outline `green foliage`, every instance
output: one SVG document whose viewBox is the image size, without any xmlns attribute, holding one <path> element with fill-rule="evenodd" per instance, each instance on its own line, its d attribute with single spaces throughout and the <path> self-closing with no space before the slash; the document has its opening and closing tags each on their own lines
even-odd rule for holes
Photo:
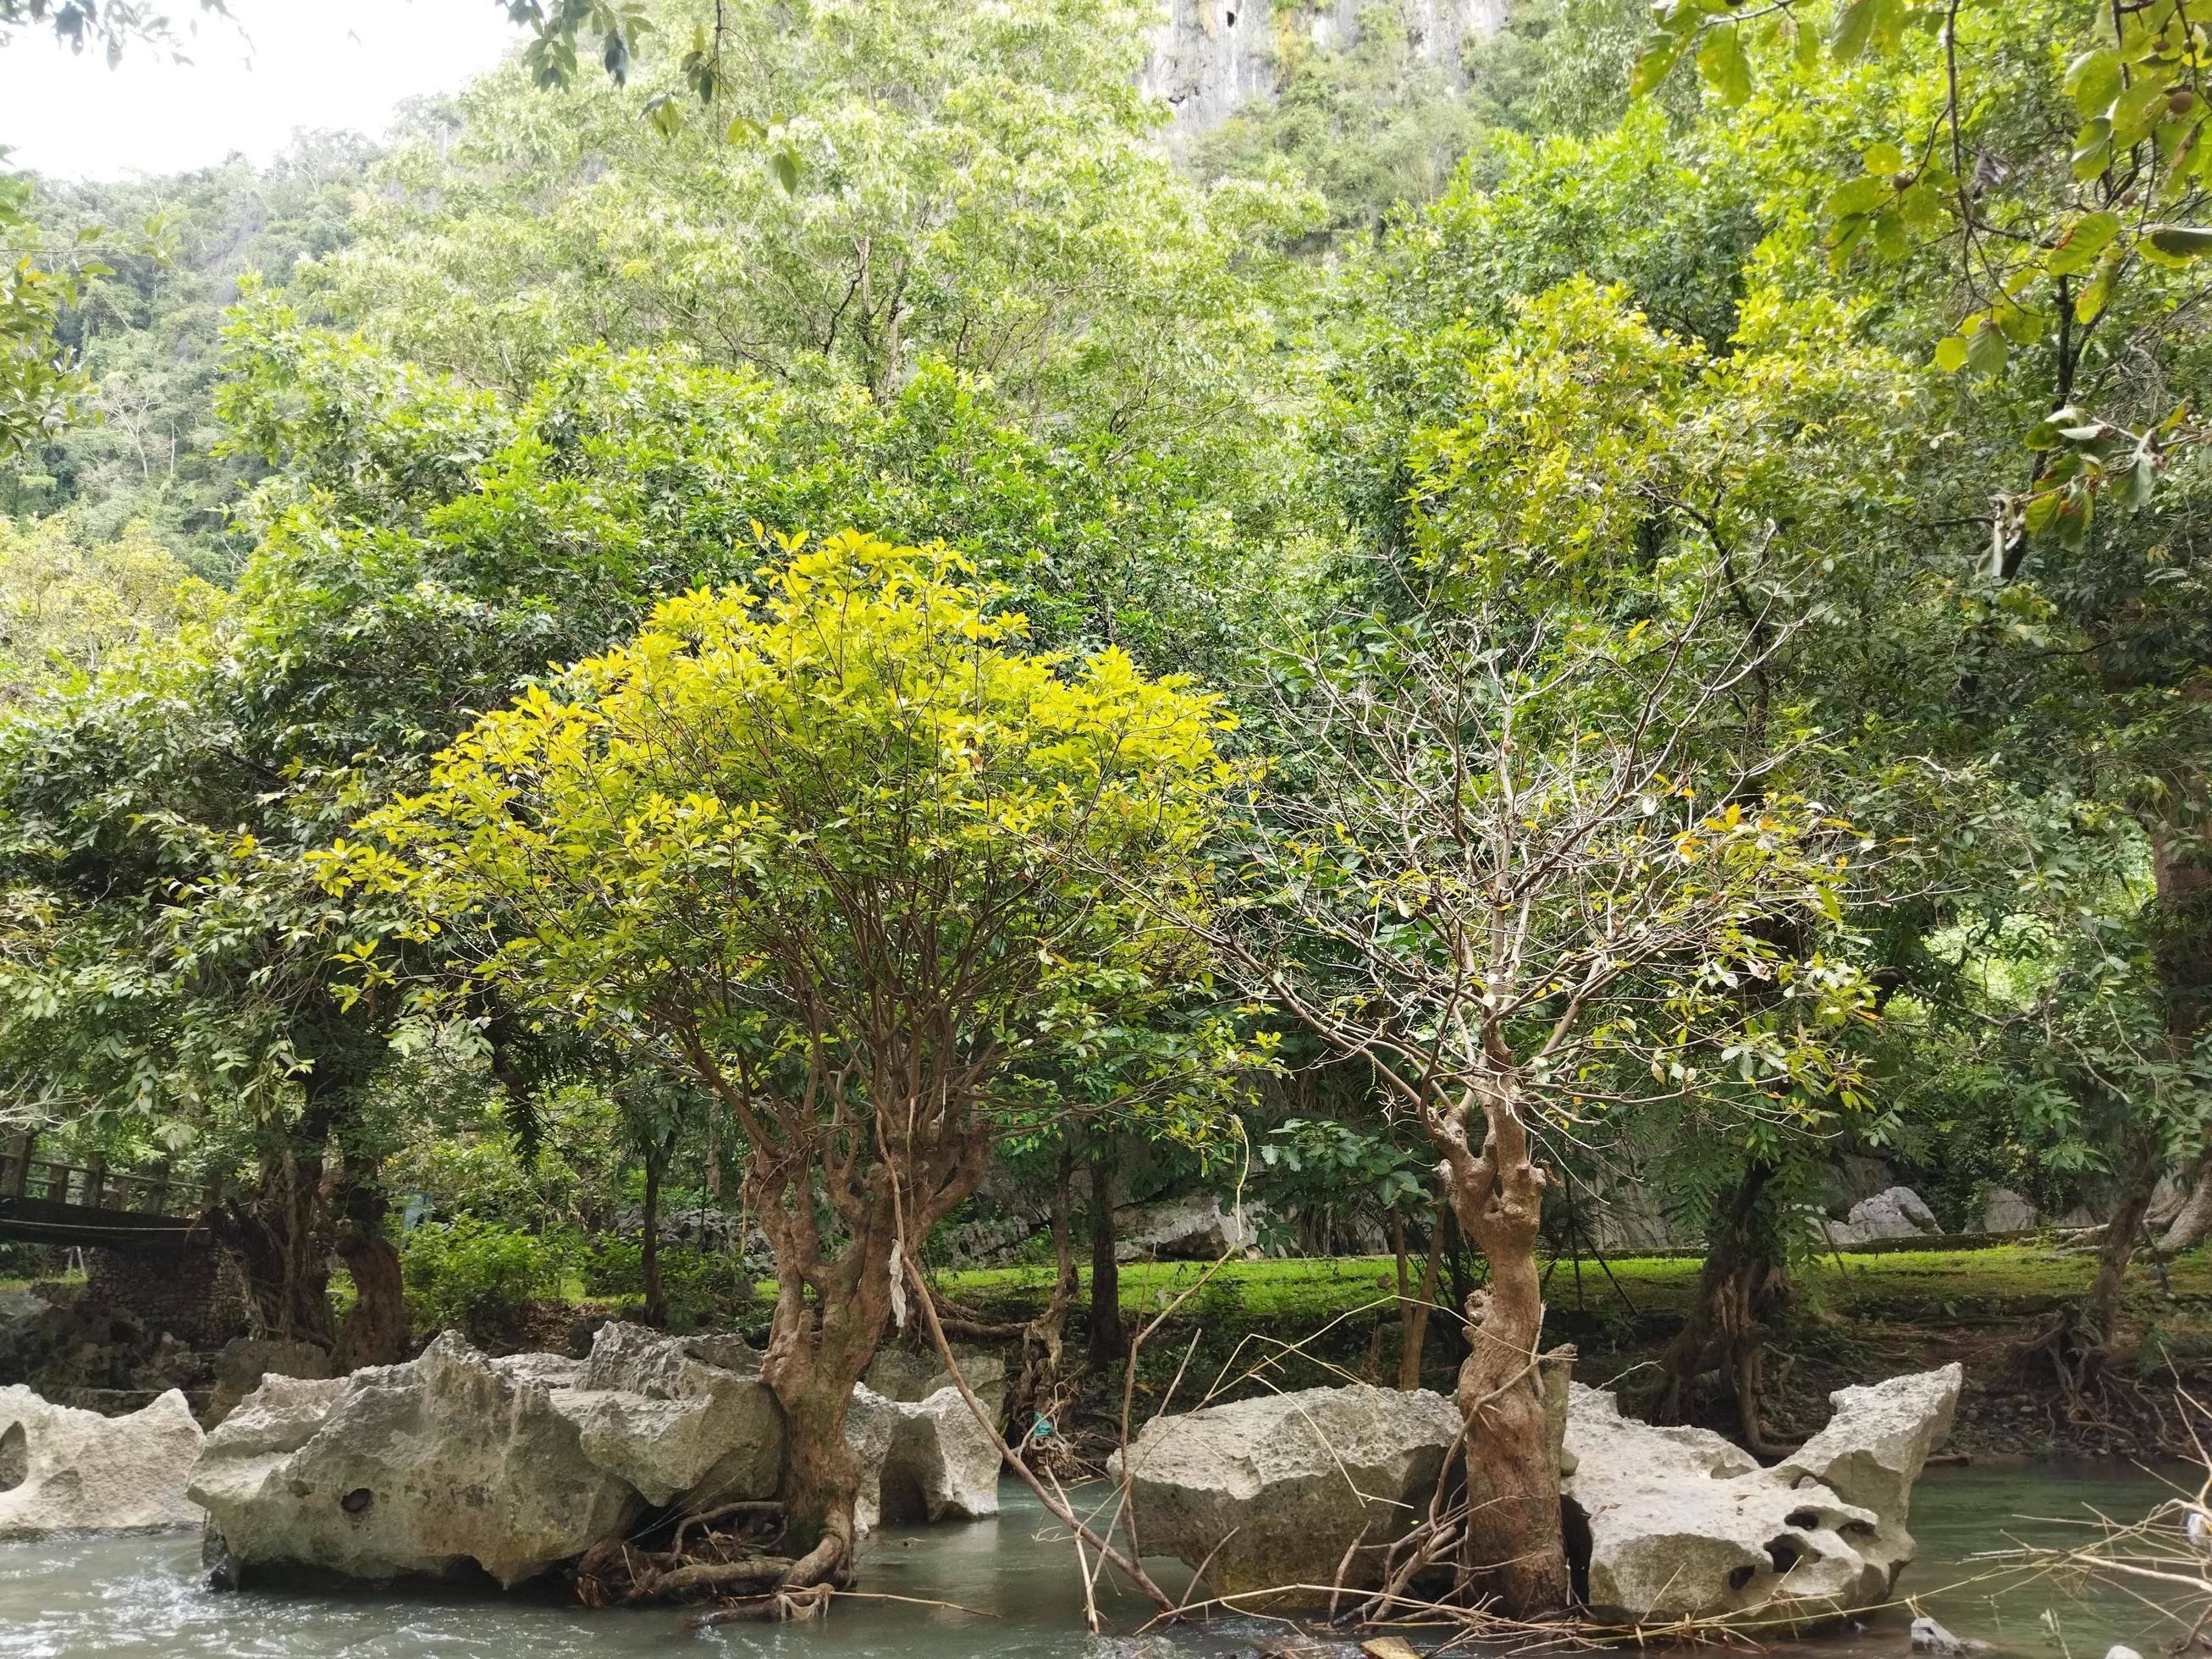
<svg viewBox="0 0 2212 1659">
<path fill-rule="evenodd" d="M 220 607 L 221 595 L 192 578 L 161 544 L 134 526 L 117 542 L 86 549 L 76 544 L 64 523 L 49 520 L 20 530 L 0 520 L 0 709 L 24 699 L 35 686 L 63 671 L 95 672 L 103 656 L 149 635 L 169 632 L 189 618 L 205 617 Z"/>
<path fill-rule="evenodd" d="M 1023 652 L 1023 619 L 994 612 L 955 556 L 846 535 L 767 573 L 769 593 L 704 591 L 664 605 L 636 641 L 486 719 L 439 763 L 433 791 L 380 814 L 317 862 L 334 891 L 404 894 L 441 931 L 485 932 L 479 975 L 532 1006 L 608 1031 L 655 1025 L 714 1067 L 803 1058 L 811 1045 L 862 1043 L 877 1026 L 876 997 L 908 998 L 950 1025 L 931 1065 L 1006 1070 L 1103 1061 L 1127 1041 L 1120 1022 L 1168 997 L 1197 964 L 1145 925 L 1144 892 L 1182 891 L 1222 770 L 1211 742 L 1218 712 L 1173 682 L 1151 684 L 1112 650 L 1074 665 Z M 369 937 L 356 952 L 370 987 L 390 980 Z"/>
<path fill-rule="evenodd" d="M 495 1340 L 513 1334 L 518 1318 L 528 1304 L 560 1299 L 574 1250 L 574 1241 L 504 1228 L 486 1221 L 465 1218 L 420 1224 L 403 1237 L 400 1249 L 410 1323 L 423 1334 L 455 1328 L 476 1340 Z"/>
<path fill-rule="evenodd" d="M 706 1250 L 663 1240 L 657 1249 L 657 1264 L 667 1304 L 669 1328 L 684 1331 L 728 1325 L 754 1298 L 754 1277 L 744 1255 L 735 1252 Z M 576 1259 L 583 1291 L 588 1297 L 633 1301 L 643 1294 L 642 1247 L 633 1237 L 598 1239 L 581 1249 Z"/>
</svg>

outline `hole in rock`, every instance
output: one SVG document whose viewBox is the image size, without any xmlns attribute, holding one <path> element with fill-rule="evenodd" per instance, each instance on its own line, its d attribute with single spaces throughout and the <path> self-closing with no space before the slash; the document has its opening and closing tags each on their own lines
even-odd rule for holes
<svg viewBox="0 0 2212 1659">
<path fill-rule="evenodd" d="M 358 1515 L 368 1510 L 374 1501 L 374 1492 L 366 1486 L 348 1492 L 339 1499 L 341 1510 L 350 1515 Z"/>
<path fill-rule="evenodd" d="M 1803 1552 L 1796 1545 L 1787 1539 L 1775 1539 L 1765 1547 L 1778 1573 L 1785 1574 L 1803 1557 Z"/>
<path fill-rule="evenodd" d="M 1570 1498 L 1561 1499 L 1562 1538 L 1570 1568 L 1571 1584 L 1578 1604 L 1587 1605 L 1589 1598 L 1589 1572 L 1595 1542 L 1588 1517 L 1581 1505 Z"/>
<path fill-rule="evenodd" d="M 17 1422 L 10 1424 L 4 1432 L 0 1432 L 0 1492 L 11 1491 L 23 1484 L 28 1475 L 27 1439 L 23 1425 Z"/>
<path fill-rule="evenodd" d="M 1741 1592 L 1750 1583 L 1756 1570 L 1753 1565 L 1746 1564 L 1731 1570 L 1728 1576 L 1728 1583 L 1731 1591 Z"/>
<path fill-rule="evenodd" d="M 1791 1512 L 1785 1516 L 1785 1525 L 1792 1528 L 1804 1529 L 1817 1529 L 1820 1524 L 1820 1516 L 1811 1510 L 1801 1509 Z"/>
<path fill-rule="evenodd" d="M 1224 21 L 1224 27 L 1233 27 L 1237 20 L 1237 13 L 1233 10 L 1225 12 Z"/>
<path fill-rule="evenodd" d="M 923 1522 L 928 1520 L 927 1501 L 919 1480 L 909 1472 L 887 1469 L 883 1474 L 879 1489 L 879 1520 L 882 1524 L 908 1524 Z"/>
</svg>

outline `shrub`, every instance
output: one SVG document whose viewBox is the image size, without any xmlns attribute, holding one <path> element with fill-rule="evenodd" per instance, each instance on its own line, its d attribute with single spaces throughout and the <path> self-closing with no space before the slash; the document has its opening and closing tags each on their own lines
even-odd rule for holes
<svg viewBox="0 0 2212 1659">
<path fill-rule="evenodd" d="M 663 1240 L 658 1250 L 660 1273 L 668 1304 L 670 1328 L 683 1331 L 699 1328 L 744 1306 L 753 1297 L 752 1274 L 743 1255 L 728 1251 L 709 1251 Z M 595 1240 L 584 1253 L 580 1266 L 586 1294 L 596 1297 L 636 1299 L 643 1295 L 641 1248 L 634 1237 Z"/>
<path fill-rule="evenodd" d="M 404 1236 L 400 1246 L 410 1316 L 420 1334 L 454 1327 L 478 1342 L 495 1340 L 513 1331 L 526 1304 L 558 1298 L 575 1247 L 568 1238 L 504 1229 L 489 1222 L 465 1218 L 421 1225 Z"/>
</svg>

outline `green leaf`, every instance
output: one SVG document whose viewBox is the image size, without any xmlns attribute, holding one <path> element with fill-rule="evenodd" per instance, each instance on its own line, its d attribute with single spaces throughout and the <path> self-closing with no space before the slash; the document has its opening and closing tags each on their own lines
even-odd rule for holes
<svg viewBox="0 0 2212 1659">
<path fill-rule="evenodd" d="M 1947 374 L 1955 373 L 1966 364 L 1968 355 L 1968 347 L 1966 340 L 1955 333 L 1939 340 L 1935 349 L 1934 360 L 1936 368 Z"/>
<path fill-rule="evenodd" d="M 2163 113 L 2170 89 L 2159 80 L 2144 75 L 2122 91 L 2113 101 L 2108 126 L 2115 149 L 2127 149 L 2147 134 L 2156 117 Z"/>
<path fill-rule="evenodd" d="M 1863 155 L 1863 164 L 1867 173 L 1887 178 L 1902 171 L 1905 163 L 1903 153 L 1897 145 L 1885 142 L 1872 145 Z"/>
<path fill-rule="evenodd" d="M 1993 323 L 1984 322 L 1971 338 L 1967 349 L 1967 364 L 1974 374 L 1984 376 L 1993 376 L 2002 370 L 2008 357 L 2008 345 L 2004 331 Z"/>
<path fill-rule="evenodd" d="M 2094 321 L 2109 302 L 2127 251 L 2124 244 L 2114 243 L 2105 251 L 2090 281 L 2075 300 L 2075 319 L 2084 324 Z"/>
<path fill-rule="evenodd" d="M 1832 53 L 1837 63 L 1848 63 L 1863 55 L 1871 39 L 1877 13 L 1878 0 L 1851 0 L 1838 21 L 1832 40 Z"/>
<path fill-rule="evenodd" d="M 2121 88 L 2121 68 L 2119 54 L 2112 47 L 2101 47 L 2079 54 L 2069 67 L 2063 83 L 2064 93 L 2084 119 L 2105 112 Z"/>
<path fill-rule="evenodd" d="M 1826 201 L 1826 210 L 1832 216 L 1838 218 L 1872 211 L 1887 203 L 1893 192 L 1887 177 L 1861 176 L 1846 182 L 1831 193 Z"/>
<path fill-rule="evenodd" d="M 800 180 L 801 165 L 799 158 L 794 150 L 787 147 L 775 152 L 771 159 L 771 166 L 775 178 L 787 194 L 796 194 Z"/>
<path fill-rule="evenodd" d="M 2070 161 L 2072 175 L 2076 180 L 2086 181 L 2097 178 L 2110 166 L 2112 153 L 2112 122 L 2100 116 L 2086 123 L 2077 132 Z"/>
<path fill-rule="evenodd" d="M 2053 248 L 2045 259 L 2045 268 L 2051 275 L 2068 275 L 2087 269 L 2118 233 L 2122 223 L 2118 215 L 2106 210 L 2084 216 L 2068 228 L 2057 247 Z"/>
<path fill-rule="evenodd" d="M 2146 239 L 2152 248 L 2170 260 L 2180 262 L 2194 259 L 2212 252 L 2212 228 L 2166 225 L 2150 228 Z"/>
<path fill-rule="evenodd" d="M 1685 40 L 1675 33 L 1660 33 L 1649 37 L 1632 69 L 1629 88 L 1631 99 L 1644 97 L 1666 79 L 1684 50 Z"/>
<path fill-rule="evenodd" d="M 1707 34 L 1697 57 L 1699 74 L 1719 103 L 1729 107 L 1739 106 L 1749 98 L 1753 88 L 1751 68 L 1742 43 L 1741 28 L 1732 22 L 1714 27 Z"/>
<path fill-rule="evenodd" d="M 1882 259 L 1893 262 L 1902 258 L 1910 252 L 1910 240 L 1901 216 L 1894 209 L 1875 215 L 1872 221 L 1872 240 L 1877 253 Z"/>
</svg>

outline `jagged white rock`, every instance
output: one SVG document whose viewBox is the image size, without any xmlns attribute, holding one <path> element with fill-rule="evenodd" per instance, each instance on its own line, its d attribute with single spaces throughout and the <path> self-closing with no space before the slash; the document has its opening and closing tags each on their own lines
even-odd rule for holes
<svg viewBox="0 0 2212 1659">
<path fill-rule="evenodd" d="M 693 1494 L 724 1499 L 770 1496 L 781 1470 L 781 1421 L 758 1379 L 701 1359 L 692 1346 L 629 1326 L 603 1328 L 591 1358 L 580 1363 L 541 1355 L 494 1361 L 449 1331 L 412 1361 L 323 1382 L 270 1376 L 207 1440 L 189 1494 L 208 1510 L 211 1551 L 246 1569 L 273 1563 L 301 1563 L 368 1578 L 449 1572 L 471 1561 L 505 1586 L 521 1582 L 623 1530 L 649 1507 Z"/>
<path fill-rule="evenodd" d="M 1821 1220 L 1826 1243 L 1832 1247 L 1844 1248 L 1883 1239 L 1910 1237 L 1942 1232 L 1942 1224 L 1923 1199 L 1910 1188 L 1896 1185 L 1854 1204 L 1844 1222 Z"/>
<path fill-rule="evenodd" d="M 1139 1535 L 1147 1553 L 1171 1554 L 1204 1570 L 1212 1592 L 1231 1596 L 1298 1585 L 1328 1587 L 1352 1543 L 1384 1544 L 1401 1535 L 1425 1509 L 1462 1421 L 1457 1407 L 1439 1395 L 1356 1385 L 1274 1395 L 1152 1419 L 1129 1446 L 1127 1464 Z M 1347 1585 L 1369 1584 L 1381 1552 L 1363 1549 L 1346 1575 Z M 1108 1468 L 1119 1476 L 1123 1459 L 1116 1453 Z"/>
<path fill-rule="evenodd" d="M 204 1437 L 180 1391 L 170 1390 L 136 1413 L 115 1418 L 49 1403 L 29 1389 L 19 1385 L 0 1388 L 0 1538 L 23 1538 L 74 1530 L 142 1531 L 196 1526 L 201 1516 L 185 1490 Z"/>
<path fill-rule="evenodd" d="M 1951 1423 L 1962 1376 L 1959 1365 L 1834 1393 L 1832 1423 L 1793 1457 L 1770 1469 L 1718 1436 L 1699 1429 L 1654 1426 L 1622 1417 L 1612 1395 L 1577 1385 L 1571 1392 L 1565 1444 L 1576 1464 L 1565 1489 L 1588 1523 L 1589 1610 L 1597 1619 L 1632 1625 L 1689 1617 L 1763 1623 L 1813 1623 L 1883 1602 L 1915 1548 L 1906 1527 L 1911 1487 Z"/>
<path fill-rule="evenodd" d="M 856 1507 L 856 1524 L 863 1533 L 884 1523 L 986 1517 L 999 1512 L 998 1481 L 1002 1462 L 999 1439 L 980 1423 L 956 1387 L 949 1385 L 915 1403 L 889 1400 L 863 1383 L 855 1386 L 847 1419 L 846 1440 L 861 1463 L 861 1483 Z"/>
</svg>

